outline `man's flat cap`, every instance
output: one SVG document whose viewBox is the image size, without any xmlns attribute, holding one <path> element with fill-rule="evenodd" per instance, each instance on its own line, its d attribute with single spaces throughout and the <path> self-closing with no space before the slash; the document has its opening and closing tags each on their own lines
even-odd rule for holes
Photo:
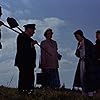
<svg viewBox="0 0 100 100">
<path fill-rule="evenodd" d="M 23 26 L 25 29 L 29 28 L 33 29 L 37 29 L 35 28 L 36 24 L 27 24 Z"/>
</svg>

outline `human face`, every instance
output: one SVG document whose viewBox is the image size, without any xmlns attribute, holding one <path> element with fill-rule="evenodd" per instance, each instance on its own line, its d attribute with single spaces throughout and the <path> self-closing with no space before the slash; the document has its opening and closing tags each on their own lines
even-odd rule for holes
<svg viewBox="0 0 100 100">
<path fill-rule="evenodd" d="M 100 33 L 97 33 L 96 35 L 96 39 L 100 40 Z"/>
<path fill-rule="evenodd" d="M 75 37 L 80 43 L 83 39 L 83 37 L 78 34 L 76 34 Z"/>
<path fill-rule="evenodd" d="M 48 31 L 46 37 L 47 39 L 51 39 L 52 38 L 52 34 L 54 34 L 50 31 Z"/>
<path fill-rule="evenodd" d="M 29 36 L 32 37 L 35 32 L 36 29 L 29 28 L 28 31 Z"/>
</svg>

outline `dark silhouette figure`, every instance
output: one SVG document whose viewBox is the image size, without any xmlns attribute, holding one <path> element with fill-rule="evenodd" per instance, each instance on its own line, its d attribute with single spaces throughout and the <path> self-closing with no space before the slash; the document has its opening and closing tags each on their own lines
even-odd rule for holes
<svg viewBox="0 0 100 100">
<path fill-rule="evenodd" d="M 97 91 L 99 90 L 100 92 L 100 30 L 97 30 L 96 33 L 96 40 L 95 49 L 95 53 L 96 57 L 95 62 L 96 66 L 95 64 L 96 68 L 96 82 L 95 80 L 96 84 L 95 84 Z"/>
<path fill-rule="evenodd" d="M 0 49 L 2 49 L 1 38 L 1 27 L 0 30 Z M 2 14 L 1 6 L 0 7 L 0 19 Z"/>
<path fill-rule="evenodd" d="M 17 66 L 19 70 L 19 77 L 18 86 L 18 90 L 19 92 L 23 92 L 23 91 L 27 93 L 28 93 L 32 90 L 34 89 L 34 69 L 36 66 L 36 51 L 34 45 L 37 44 L 37 41 L 35 41 L 31 38 L 35 32 L 36 28 L 35 29 L 35 24 L 28 24 L 23 26 L 25 27 L 25 32 L 22 33 L 18 35 L 17 40 L 17 52 L 15 60 L 15 66 Z"/>
<path fill-rule="evenodd" d="M 83 94 L 87 94 L 89 96 L 93 96 L 94 86 L 94 73 L 93 75 L 94 71 L 94 62 L 93 64 L 94 60 L 94 46 L 92 42 L 84 37 L 83 32 L 80 30 L 78 30 L 74 32 L 74 35 L 78 42 L 78 44 L 75 55 L 79 58 L 79 60 L 76 72 L 73 86 L 73 90 L 76 88 L 74 87 L 80 88 L 81 86 Z"/>
</svg>

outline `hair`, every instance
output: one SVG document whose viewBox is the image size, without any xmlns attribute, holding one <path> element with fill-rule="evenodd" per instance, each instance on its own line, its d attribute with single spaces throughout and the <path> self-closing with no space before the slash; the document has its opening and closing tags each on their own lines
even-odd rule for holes
<svg viewBox="0 0 100 100">
<path fill-rule="evenodd" d="M 97 35 L 100 34 L 100 30 L 97 30 L 96 33 Z"/>
<path fill-rule="evenodd" d="M 50 28 L 48 28 L 44 33 L 44 35 L 46 38 L 48 31 L 52 32 L 53 35 L 52 29 Z"/>
<path fill-rule="evenodd" d="M 78 34 L 82 37 L 84 37 L 83 32 L 82 30 L 78 30 L 74 32 L 75 37 L 76 35 L 77 34 Z"/>
</svg>

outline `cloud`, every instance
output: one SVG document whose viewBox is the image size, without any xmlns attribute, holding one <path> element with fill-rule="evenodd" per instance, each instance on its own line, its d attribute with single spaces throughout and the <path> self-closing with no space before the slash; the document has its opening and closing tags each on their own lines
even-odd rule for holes
<svg viewBox="0 0 100 100">
<path fill-rule="evenodd" d="M 45 30 L 45 29 L 49 27 L 53 29 L 54 33 L 53 38 L 57 41 L 58 45 L 59 52 L 63 55 L 62 60 L 58 63 L 60 63 L 60 68 L 61 74 L 64 74 L 61 77 L 64 82 L 68 85 L 72 84 L 71 83 L 72 76 L 75 70 L 77 62 L 78 59 L 75 57 L 74 53 L 76 46 L 76 42 L 72 33 L 77 29 L 82 29 L 86 34 L 89 37 L 93 40 L 96 38 L 92 36 L 95 36 L 94 33 L 96 29 L 99 29 L 99 25 L 100 26 L 98 22 L 99 18 L 99 13 L 100 5 L 99 7 L 100 1 L 98 0 L 93 1 L 87 0 L 81 1 L 83 0 L 77 0 L 77 2 L 72 0 L 54 0 L 49 1 L 47 0 L 43 0 L 38 2 L 37 0 L 19 0 L 21 1 L 15 0 L 2 0 L 0 1 L 2 8 L 3 6 L 3 14 L 1 18 L 5 23 L 6 25 L 6 18 L 9 17 L 14 17 L 18 22 L 20 27 L 24 30 L 22 26 L 25 24 L 30 23 L 35 23 L 37 28 L 35 36 L 33 38 L 37 40 L 40 43 L 44 38 L 43 34 Z M 18 75 L 18 71 L 12 69 L 12 70 L 8 72 L 12 67 L 14 63 L 14 59 L 16 51 L 16 40 L 17 34 L 10 30 L 4 27 L 2 27 L 2 40 L 3 48 L 4 49 L 0 50 L 0 69 L 2 73 L 0 75 L 0 84 L 7 84 L 7 80 L 9 82 L 10 79 L 12 75 L 13 74 L 9 74 L 13 72 L 17 73 L 16 75 Z M 39 57 L 39 47 L 36 46 L 37 52 L 38 53 L 37 58 L 37 63 L 38 65 Z M 17 78 L 15 77 L 14 79 L 16 83 Z M 69 77 L 65 77 L 65 75 L 67 76 Z"/>
<path fill-rule="evenodd" d="M 60 49 L 62 53 L 63 52 L 66 56 L 74 57 L 74 55 L 75 51 L 70 48 L 62 48 Z"/>
<path fill-rule="evenodd" d="M 1 3 L 0 7 L 1 5 L 3 10 L 3 7 L 7 8 L 11 8 L 10 7 L 9 3 L 4 1 L 5 0 L 1 0 L 0 3 Z"/>
<path fill-rule="evenodd" d="M 67 23 L 63 20 L 59 18 L 53 17 L 49 17 L 51 18 L 46 18 L 42 20 L 36 19 L 29 19 L 25 20 L 25 19 L 20 20 L 22 19 L 17 19 L 18 23 L 19 23 L 19 27 L 23 30 L 24 30 L 23 25 L 26 24 L 31 23 L 35 23 L 36 25 L 36 33 L 34 37 L 32 38 L 35 38 L 40 43 L 44 38 L 43 34 L 45 30 L 45 29 L 49 27 L 53 29 L 54 33 L 54 37 L 53 37 L 57 42 L 61 44 L 59 50 L 63 56 L 61 61 L 58 63 L 60 63 L 60 67 L 62 66 L 62 68 L 60 68 L 63 72 L 63 70 L 68 69 L 67 72 L 69 69 L 69 71 L 73 69 L 73 59 L 71 58 L 75 57 L 73 55 L 73 51 L 70 47 L 70 44 L 68 48 L 67 49 L 64 43 L 62 46 L 63 40 L 65 44 L 66 42 L 65 37 L 66 33 L 63 32 L 67 30 L 66 29 L 68 23 Z M 12 73 L 12 67 L 14 67 L 14 62 L 16 50 L 16 43 L 17 33 L 16 33 L 11 30 L 6 28 L 7 27 L 2 27 L 2 40 L 3 48 L 0 52 L 1 52 L 0 59 L 0 66 L 4 66 L 1 68 L 0 68 L 3 73 L 1 74 L 0 75 L 4 77 L 3 80 L 4 84 L 6 84 L 8 80 L 8 83 L 10 79 L 8 78 L 7 78 L 8 77 L 12 78 L 11 77 L 13 74 L 10 74 L 10 72 Z M 8 25 L 5 19 L 7 18 L 5 17 L 11 16 L 11 13 L 9 11 L 5 10 L 6 15 L 5 16 L 4 18 L 3 16 L 3 20 L 6 25 Z M 40 48 L 36 46 L 37 54 L 37 65 L 38 67 L 40 53 L 39 52 Z M 14 70 L 16 73 L 14 80 L 19 79 L 17 78 L 18 76 L 18 70 L 15 70 L 14 68 Z M 15 85 L 12 85 L 16 87 L 16 85 L 17 85 L 14 81 L 11 83 Z M 71 38 L 70 34 L 68 37 L 69 39 Z M 6 75 L 5 73 L 9 74 L 8 75 L 7 77 L 5 75 Z M 14 28 L 17 30 L 19 29 Z M 0 83 L 2 84 L 1 80 Z M 62 32 L 63 34 L 63 35 L 61 34 Z M 67 35 L 69 34 L 71 33 L 68 33 Z M 67 66 L 69 67 L 66 67 Z"/>
<path fill-rule="evenodd" d="M 24 24 L 31 23 L 35 23 L 37 26 L 38 27 L 37 30 L 42 29 L 46 29 L 44 28 L 50 27 L 54 29 L 59 27 L 60 26 L 61 27 L 66 25 L 66 23 L 64 22 L 65 21 L 55 17 L 49 17 L 51 18 L 46 18 L 42 20 L 33 19 L 25 20 L 20 20 L 20 23 Z"/>
<path fill-rule="evenodd" d="M 17 80 L 18 82 L 18 69 L 13 66 L 13 60 L 12 59 L 8 59 L 0 63 L 0 85 L 3 85 L 9 87 L 17 87 L 17 82 L 18 84 Z M 11 82 L 11 80 L 12 80 L 12 81 Z"/>
<path fill-rule="evenodd" d="M 61 27 L 65 25 L 64 21 L 58 18 L 46 18 L 43 20 L 37 20 L 35 19 L 31 20 L 33 19 L 25 20 L 18 20 L 18 23 L 20 23 L 20 25 L 23 31 L 23 27 L 22 26 L 25 24 L 31 23 L 35 23 L 37 28 L 35 36 L 36 41 L 37 40 L 39 40 L 40 43 L 41 39 L 42 41 L 44 37 L 43 34 L 44 30 L 49 27 L 53 28 L 55 32 L 58 31 L 59 31 L 59 27 L 61 26 Z M 5 27 L 2 27 L 2 34 L 3 48 L 2 52 L 6 52 L 3 54 L 2 55 L 6 54 L 6 57 L 10 56 L 11 56 L 9 53 L 9 52 L 13 54 L 14 54 L 16 48 L 15 44 L 16 46 L 16 43 L 17 33 L 16 33 L 9 29 Z M 55 36 L 56 38 L 58 35 L 58 33 L 56 33 Z M 8 25 L 7 22 L 4 22 L 4 23 Z M 1 59 L 5 58 L 5 55 L 4 57 Z"/>
<path fill-rule="evenodd" d="M 73 64 L 74 65 L 75 64 L 77 59 L 75 55 L 75 50 L 74 50 L 69 47 L 70 48 L 60 48 L 60 51 L 63 56 L 62 57 L 63 61 L 61 62 L 65 63 L 66 62 L 68 64 Z"/>
<path fill-rule="evenodd" d="M 46 18 L 42 20 L 35 19 L 23 20 L 18 20 L 18 23 L 20 23 L 19 27 L 20 25 L 22 29 L 24 28 L 22 26 L 25 24 L 32 23 L 36 24 L 36 36 L 35 34 L 36 39 L 39 39 L 40 40 L 44 38 L 43 34 L 46 29 L 48 28 L 52 28 L 55 34 L 54 33 L 54 38 L 57 38 L 60 33 L 61 32 L 58 32 L 62 30 L 60 28 L 64 27 L 62 28 L 66 27 L 66 24 L 64 20 L 54 17 L 49 17 L 51 18 Z"/>
<path fill-rule="evenodd" d="M 7 17 L 12 15 L 12 14 L 9 10 L 2 8 L 2 14 L 1 18 L 3 21 L 7 21 L 6 20 Z"/>
<path fill-rule="evenodd" d="M 46 18 L 45 17 L 44 22 L 46 22 L 46 24 L 51 26 L 54 27 L 64 26 L 65 24 L 64 20 L 58 19 L 60 18 L 53 17 L 51 18 Z"/>
</svg>

